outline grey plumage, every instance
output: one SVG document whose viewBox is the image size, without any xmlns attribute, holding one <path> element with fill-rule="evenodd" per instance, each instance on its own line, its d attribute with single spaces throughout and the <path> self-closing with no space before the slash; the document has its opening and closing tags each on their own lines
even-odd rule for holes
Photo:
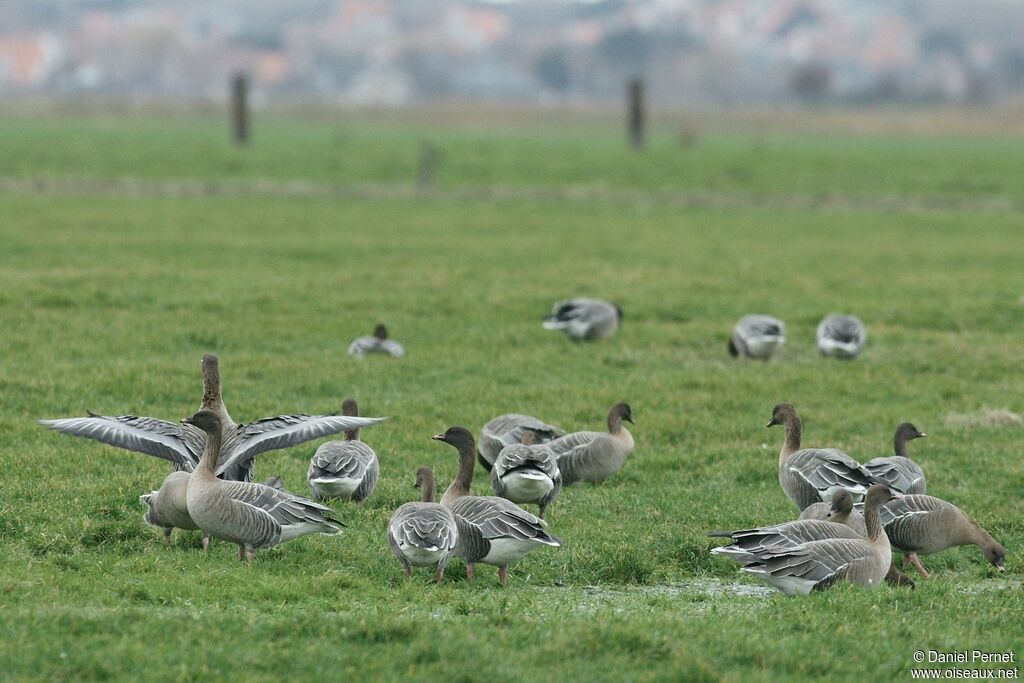
<svg viewBox="0 0 1024 683">
<path fill-rule="evenodd" d="M 545 445 L 533 445 L 513 444 L 506 447 L 500 452 L 491 472 L 492 489 L 496 495 L 516 503 L 536 503 L 539 507 L 539 516 L 543 519 L 547 506 L 556 498 L 562 487 L 562 479 L 555 454 Z"/>
<path fill-rule="evenodd" d="M 406 503 L 399 507 L 390 520 L 387 534 L 389 546 L 403 567 L 407 577 L 411 577 L 413 566 L 436 565 L 436 581 L 440 584 L 446 566 L 454 553 L 458 540 L 458 530 L 455 516 L 449 508 L 433 502 L 435 489 L 434 476 L 431 468 L 421 467 L 417 472 L 416 486 L 422 489 L 422 501 Z"/>
<path fill-rule="evenodd" d="M 546 329 L 561 330 L 572 339 L 589 341 L 607 337 L 613 334 L 621 324 L 622 310 L 617 305 L 601 299 L 591 298 L 577 298 L 555 302 L 551 312 L 542 325 Z"/>
<path fill-rule="evenodd" d="M 548 442 L 545 446 L 555 454 L 563 485 L 569 485 L 579 481 L 597 483 L 602 482 L 620 469 L 633 450 L 634 440 L 630 433 L 623 425 L 623 421 L 633 422 L 630 405 L 623 403 L 615 404 L 609 414 L 607 422 L 608 432 L 579 432 L 571 433 Z"/>
<path fill-rule="evenodd" d="M 777 353 L 785 343 L 785 325 L 781 320 L 767 315 L 753 314 L 744 316 L 736 323 L 729 342 L 729 349 L 730 355 L 746 358 L 753 358 L 767 360 Z"/>
<path fill-rule="evenodd" d="M 534 417 L 520 414 L 506 414 L 494 418 L 486 423 L 480 431 L 478 462 L 489 471 L 501 450 L 507 446 L 522 443 L 525 435 L 529 432 L 535 444 L 545 443 L 553 439 L 564 435 L 564 431 L 557 427 L 546 423 Z"/>
<path fill-rule="evenodd" d="M 926 480 L 923 470 L 911 459 L 907 456 L 906 441 L 927 436 L 910 423 L 903 423 L 897 427 L 894 437 L 894 456 L 875 458 L 864 464 L 864 468 L 876 482 L 882 483 L 903 494 L 926 494 Z"/>
<path fill-rule="evenodd" d="M 366 444 L 359 440 L 359 429 L 346 431 L 346 440 L 328 442 L 319 447 L 311 460 L 307 473 L 308 482 L 315 497 L 319 500 L 334 498 L 349 499 L 358 503 L 366 499 L 375 488 L 379 475 L 379 464 L 375 452 Z M 358 405 L 354 399 L 346 399 L 343 404 L 343 413 L 347 416 L 358 416 Z"/>
<path fill-rule="evenodd" d="M 815 520 L 830 521 L 848 526 L 861 536 L 866 538 L 867 532 L 865 523 L 862 513 L 854 508 L 852 496 L 848 491 L 840 490 L 833 497 L 831 503 L 827 502 L 814 503 L 803 509 L 798 520 Z"/>
<path fill-rule="evenodd" d="M 729 532 L 715 532 L 708 535 L 714 537 L 727 537 L 733 540 L 732 544 L 712 549 L 712 553 L 740 563 L 749 563 L 758 561 L 758 552 L 770 547 L 783 548 L 794 548 L 805 543 L 827 539 L 857 539 L 865 537 L 847 525 L 829 521 L 817 520 L 799 520 L 776 525 Z"/>
<path fill-rule="evenodd" d="M 856 358 L 865 347 L 867 335 L 863 322 L 855 316 L 840 314 L 830 314 L 819 323 L 816 334 L 819 352 L 824 356 L 848 359 Z"/>
<path fill-rule="evenodd" d="M 376 353 L 397 357 L 405 356 L 405 350 L 403 345 L 389 338 L 387 328 L 382 324 L 378 324 L 372 336 L 361 336 L 352 341 L 348 348 L 348 354 L 355 357 L 362 357 L 367 354 Z"/>
</svg>

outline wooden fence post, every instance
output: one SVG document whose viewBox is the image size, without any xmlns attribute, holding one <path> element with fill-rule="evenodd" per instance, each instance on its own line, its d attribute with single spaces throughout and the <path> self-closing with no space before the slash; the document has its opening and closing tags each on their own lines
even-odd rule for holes
<svg viewBox="0 0 1024 683">
<path fill-rule="evenodd" d="M 644 98 L 644 85 L 641 78 L 633 78 L 628 81 L 627 94 L 628 106 L 627 123 L 629 140 L 632 147 L 638 150 L 643 148 L 644 142 L 645 115 Z"/>
<path fill-rule="evenodd" d="M 236 144 L 243 145 L 247 143 L 249 135 L 248 86 L 246 75 L 239 73 L 233 76 L 231 80 L 231 118 L 232 122 L 233 138 Z"/>
</svg>

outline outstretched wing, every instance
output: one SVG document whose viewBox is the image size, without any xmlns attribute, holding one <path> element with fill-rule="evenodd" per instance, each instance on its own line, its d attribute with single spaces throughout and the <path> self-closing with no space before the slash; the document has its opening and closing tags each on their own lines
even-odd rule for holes
<svg viewBox="0 0 1024 683">
<path fill-rule="evenodd" d="M 97 415 L 90 412 L 87 417 L 46 420 L 38 420 L 39 424 L 66 434 L 92 439 L 116 447 L 157 457 L 174 463 L 177 469 L 189 472 L 194 471 L 205 445 L 205 433 L 190 425 L 178 424 L 153 418 L 130 415 L 112 416 Z"/>
</svg>

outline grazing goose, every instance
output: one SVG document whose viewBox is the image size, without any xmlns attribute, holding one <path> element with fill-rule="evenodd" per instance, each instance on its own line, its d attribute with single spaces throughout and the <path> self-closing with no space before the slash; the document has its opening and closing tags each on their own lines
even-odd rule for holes
<svg viewBox="0 0 1024 683">
<path fill-rule="evenodd" d="M 847 490 L 839 490 L 832 498 L 831 503 L 821 502 L 810 505 L 801 512 L 798 520 L 825 520 L 849 526 L 862 537 L 866 537 L 867 533 L 864 519 L 862 513 L 854 509 L 853 498 Z"/>
<path fill-rule="evenodd" d="M 359 427 L 345 432 L 345 440 L 328 442 L 319 447 L 311 460 L 307 474 L 308 481 L 315 498 L 319 501 L 332 498 L 348 499 L 360 504 L 373 492 L 379 476 L 379 465 L 374 450 L 359 440 Z M 342 413 L 347 416 L 359 416 L 358 405 L 354 399 L 347 399 L 343 402 Z"/>
<path fill-rule="evenodd" d="M 204 431 L 208 437 L 198 467 L 189 477 L 186 493 L 187 511 L 193 522 L 207 534 L 239 545 L 239 559 L 247 558 L 251 563 L 257 549 L 271 548 L 281 543 L 310 533 L 339 534 L 345 525 L 329 516 L 334 510 L 309 500 L 257 483 L 225 480 L 217 477 L 217 464 L 222 441 L 220 417 L 212 410 L 203 409 L 183 421 Z"/>
<path fill-rule="evenodd" d="M 737 322 L 728 345 L 729 354 L 734 357 L 753 358 L 767 361 L 781 349 L 785 342 L 785 325 L 781 320 L 767 315 L 746 315 Z"/>
<path fill-rule="evenodd" d="M 792 547 L 770 546 L 751 549 L 757 560 L 747 564 L 742 570 L 767 582 L 787 595 L 806 595 L 813 591 L 827 589 L 839 581 L 843 581 L 874 588 L 883 582 L 891 568 L 891 547 L 879 519 L 880 509 L 883 504 L 893 499 L 893 493 L 881 485 L 873 485 L 867 492 L 864 515 L 868 532 L 867 538 L 834 538 L 811 541 Z"/>
<path fill-rule="evenodd" d="M 357 357 L 362 357 L 369 353 L 381 353 L 395 357 L 401 357 L 405 355 L 404 347 L 396 341 L 389 339 L 386 325 L 378 323 L 375 328 L 372 336 L 363 336 L 354 340 L 348 348 L 348 354 Z"/>
<path fill-rule="evenodd" d="M 601 299 L 589 298 L 576 298 L 557 302 L 553 307 L 552 312 L 543 322 L 544 329 L 560 330 L 575 341 L 584 340 L 589 341 L 604 338 L 613 334 L 620 325 L 623 317 L 621 308 L 610 302 Z"/>
<path fill-rule="evenodd" d="M 849 359 L 856 358 L 864 348 L 866 341 L 866 332 L 862 321 L 854 316 L 838 314 L 830 314 L 821 321 L 817 329 L 817 346 L 822 356 Z"/>
<path fill-rule="evenodd" d="M 188 514 L 186 494 L 190 473 L 175 470 L 167 476 L 159 489 L 140 496 L 139 501 L 148 508 L 143 519 L 149 525 L 163 529 L 165 539 L 169 542 L 174 528 L 186 530 L 195 530 L 199 528 Z M 263 485 L 283 491 L 283 482 L 280 476 L 274 476 L 264 481 Z M 204 550 L 208 549 L 210 537 L 204 534 L 202 542 Z"/>
<path fill-rule="evenodd" d="M 989 533 L 956 506 L 933 496 L 914 494 L 905 496 L 886 505 L 881 510 L 881 520 L 892 546 L 904 552 L 903 566 L 905 570 L 910 563 L 925 577 L 930 573 L 923 567 L 918 556 L 931 554 L 959 545 L 977 545 L 986 559 L 1000 571 L 1004 571 L 1005 548 L 991 537 Z"/>
<path fill-rule="evenodd" d="M 635 425 L 629 404 L 617 403 L 608 414 L 607 422 L 608 432 L 585 431 L 572 433 L 548 442 L 545 446 L 555 454 L 564 486 L 580 481 L 600 483 L 619 470 L 634 448 L 634 441 L 630 433 L 623 425 L 623 420 Z"/>
<path fill-rule="evenodd" d="M 422 490 L 422 502 L 408 502 L 399 507 L 391 518 L 388 529 L 388 544 L 402 565 L 407 578 L 412 578 L 412 567 L 418 567 L 436 565 L 435 583 L 441 584 L 445 568 L 455 550 L 458 538 L 458 532 L 454 515 L 447 507 L 434 502 L 435 482 L 432 470 L 428 467 L 421 467 L 417 470 L 415 485 Z"/>
<path fill-rule="evenodd" d="M 532 434 L 533 442 L 539 444 L 564 435 L 564 431 L 531 416 L 518 414 L 506 414 L 494 418 L 484 425 L 480 433 L 478 461 L 488 472 L 502 449 L 509 445 L 522 443 L 525 434 Z"/>
<path fill-rule="evenodd" d="M 540 519 L 544 519 L 547 506 L 556 498 L 562 487 L 562 479 L 555 454 L 544 445 L 532 445 L 532 433 L 528 432 L 524 436 L 524 444 L 513 444 L 502 449 L 491 471 L 491 481 L 494 494 L 518 504 L 529 503 L 538 503 Z"/>
<path fill-rule="evenodd" d="M 217 475 L 230 480 L 251 481 L 254 457 L 260 453 L 292 446 L 354 428 L 371 426 L 384 418 L 357 418 L 335 415 L 319 415 L 295 414 L 264 418 L 244 425 L 236 425 L 229 416 L 221 398 L 220 378 L 217 356 L 207 353 L 202 359 L 204 390 L 201 408 L 217 413 L 224 428 L 222 434 L 221 460 Z M 38 421 L 43 425 L 60 432 L 92 439 L 117 447 L 154 456 L 171 462 L 175 471 L 191 472 L 195 470 L 205 446 L 206 435 L 191 425 L 132 415 L 106 416 L 91 413 L 86 417 Z"/>
<path fill-rule="evenodd" d="M 864 469 L 872 476 L 875 481 L 885 484 L 894 490 L 902 494 L 924 494 L 926 490 L 926 482 L 924 474 L 920 467 L 907 456 L 906 441 L 927 436 L 911 423 L 906 422 L 899 425 L 894 436 L 894 456 L 874 458 L 863 465 Z"/>
<path fill-rule="evenodd" d="M 830 500 L 840 490 L 846 490 L 859 499 L 871 484 L 871 477 L 858 463 L 845 453 L 837 449 L 801 449 L 802 422 L 794 406 L 788 403 L 782 403 L 774 406 L 772 418 L 766 426 L 785 425 L 785 441 L 779 457 L 779 479 L 783 490 L 801 511 L 813 503 Z"/>
<path fill-rule="evenodd" d="M 455 514 L 459 540 L 454 553 L 466 562 L 467 579 L 473 580 L 475 562 L 499 566 L 498 576 L 502 586 L 506 585 L 508 565 L 518 561 L 531 551 L 544 545 L 558 547 L 560 542 L 546 532 L 546 523 L 508 500 L 499 497 L 471 495 L 470 488 L 472 481 L 476 449 L 472 434 L 463 427 L 456 426 L 431 438 L 453 445 L 459 452 L 458 474 L 440 501 Z"/>
</svg>

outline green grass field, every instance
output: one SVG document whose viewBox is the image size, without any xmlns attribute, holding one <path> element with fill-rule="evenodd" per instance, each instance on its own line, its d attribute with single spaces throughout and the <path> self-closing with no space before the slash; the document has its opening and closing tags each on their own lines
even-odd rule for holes
<svg viewBox="0 0 1024 683">
<path fill-rule="evenodd" d="M 15 680 L 146 679 L 586 680 L 909 680 L 915 650 L 1024 651 L 1022 427 L 968 425 L 963 418 L 990 409 L 1024 410 L 1021 362 L 1024 280 L 1021 216 L 1024 142 L 1019 138 L 902 138 L 709 133 L 687 148 L 662 129 L 642 158 L 627 152 L 615 128 L 480 131 L 439 125 L 259 120 L 251 149 L 231 149 L 220 121 L 20 117 L 0 122 L 0 180 L 19 181 L 0 196 L 0 308 L 4 325 L 0 404 L 0 676 Z M 197 534 L 177 532 L 171 546 L 142 522 L 138 495 L 157 487 L 169 469 L 163 461 L 44 431 L 33 420 L 95 412 L 181 418 L 199 407 L 201 354 L 220 354 L 226 404 L 239 422 L 289 411 L 329 412 L 354 395 L 365 413 L 393 418 L 363 435 L 381 458 L 381 482 L 365 506 L 334 505 L 349 528 L 343 537 L 308 537 L 259 554 L 253 566 L 238 563 L 228 543 L 201 553 Z M 972 547 L 923 558 L 936 577 L 917 580 L 917 590 L 840 588 L 799 600 L 762 592 L 732 564 L 710 556 L 706 531 L 795 518 L 776 478 L 781 431 L 764 429 L 775 402 L 795 402 L 804 416 L 806 445 L 839 446 L 860 460 L 888 453 L 895 424 L 909 419 L 930 435 L 910 448 L 928 475 L 929 492 L 962 506 L 1008 548 L 1007 573 L 999 576 Z M 428 437 L 455 423 L 477 429 L 495 414 L 525 411 L 574 430 L 598 428 L 617 399 L 634 406 L 636 450 L 620 474 L 604 485 L 566 489 L 551 510 L 551 527 L 565 547 L 539 550 L 511 569 L 507 590 L 485 565 L 471 585 L 457 559 L 440 588 L 424 569 L 408 584 L 385 542 L 386 522 L 397 505 L 414 498 L 413 470 L 431 464 L 445 487 L 456 472 L 455 450 Z M 377 185 L 374 197 L 122 193 L 113 188 L 33 190 L 32 179 L 277 180 Z M 618 336 L 579 346 L 538 324 L 554 300 L 572 295 L 600 295 L 619 302 L 627 315 Z M 771 312 L 788 322 L 784 357 L 770 364 L 731 362 L 724 350 L 733 321 L 747 312 Z M 869 348 L 857 362 L 825 362 L 814 351 L 814 327 L 832 310 L 856 312 L 869 326 Z M 532 192 L 513 198 L 408 193 L 423 139 L 441 148 L 438 182 L 442 188 L 522 187 Z M 408 348 L 406 359 L 349 359 L 345 346 L 381 319 Z M 302 493 L 313 444 L 260 456 L 257 477 L 281 473 L 289 489 Z M 687 207 L 657 200 L 666 192 L 723 192 L 723 205 Z M 856 196 L 857 208 L 790 206 L 789 197 Z M 580 188 L 633 191 L 633 200 L 571 199 Z M 989 208 L 948 204 L 950 198 L 995 200 Z M 727 201 L 736 194 L 768 197 L 766 205 Z M 894 197 L 909 206 L 873 206 L 872 199 Z M 478 472 L 476 492 L 490 491 Z"/>
</svg>

